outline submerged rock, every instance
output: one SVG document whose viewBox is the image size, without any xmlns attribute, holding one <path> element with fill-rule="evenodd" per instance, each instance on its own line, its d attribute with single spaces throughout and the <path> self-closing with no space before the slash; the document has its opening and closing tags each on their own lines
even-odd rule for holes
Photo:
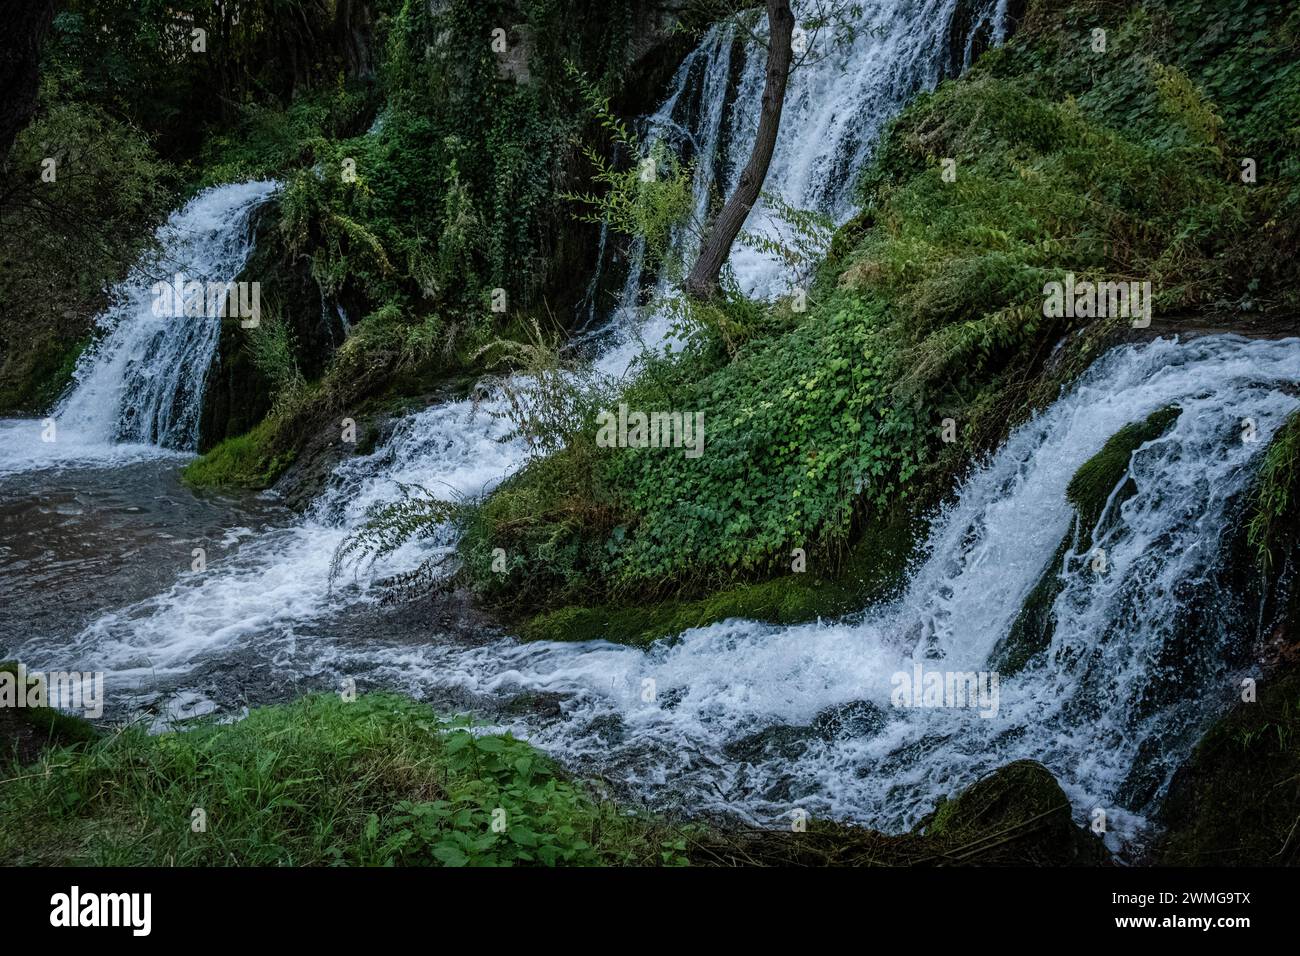
<svg viewBox="0 0 1300 956">
<path fill-rule="evenodd" d="M 872 736 L 880 731 L 888 721 L 888 715 L 882 708 L 868 701 L 854 701 L 831 707 L 819 712 L 812 722 L 811 729 L 815 735 L 828 741 Z"/>
<path fill-rule="evenodd" d="M 774 759 L 793 760 L 802 756 L 812 741 L 832 741 L 871 737 L 888 723 L 888 714 L 880 707 L 867 701 L 852 701 L 824 709 L 817 714 L 809 726 L 779 724 L 768 727 L 727 744 L 722 751 L 732 760 L 756 764 Z"/>
<path fill-rule="evenodd" d="M 784 725 L 773 725 L 725 745 L 723 751 L 726 756 L 734 760 L 747 763 L 759 763 L 773 759 L 794 760 L 802 755 L 816 735 L 810 727 Z"/>
</svg>

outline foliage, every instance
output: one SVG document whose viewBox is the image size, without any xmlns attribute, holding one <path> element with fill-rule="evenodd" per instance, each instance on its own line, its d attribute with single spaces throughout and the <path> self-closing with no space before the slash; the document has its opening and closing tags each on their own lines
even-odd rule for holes
<svg viewBox="0 0 1300 956">
<path fill-rule="evenodd" d="M 610 396 L 610 385 L 598 372 L 572 354 L 563 352 L 560 332 L 548 333 L 535 320 L 528 326 L 526 341 L 498 339 L 480 351 L 492 356 L 489 368 L 508 368 L 507 374 L 492 376 L 479 381 L 480 393 L 497 397 L 504 408 L 491 413 L 508 419 L 513 428 L 503 440 L 522 439 L 531 457 L 541 457 L 564 448 L 591 452 L 590 443 L 585 441 L 588 425 Z"/>
<path fill-rule="evenodd" d="M 322 0 L 242 0 L 238 5 L 220 0 L 73 0 L 60 4 L 43 57 L 46 71 L 62 77 L 74 94 L 153 134 L 165 156 L 180 158 L 193 156 L 201 147 L 207 133 L 230 127 L 243 115 L 266 109 L 282 109 L 302 95 L 309 96 L 338 84 L 340 77 L 363 77 L 370 66 L 364 48 L 370 40 L 366 16 L 373 9 L 381 23 L 393 3 L 383 0 L 364 3 L 333 3 Z"/>
<path fill-rule="evenodd" d="M 774 192 L 763 192 L 763 199 L 770 231 L 759 233 L 742 232 L 736 239 L 741 245 L 754 249 L 780 263 L 785 268 L 787 285 L 791 290 L 800 289 L 805 291 L 819 265 L 826 258 L 835 228 L 833 218 L 816 211 L 795 208 Z"/>
<path fill-rule="evenodd" d="M 684 861 L 685 834 L 651 818 L 618 810 L 599 793 L 566 778 L 538 751 L 510 737 L 482 733 L 464 721 L 439 718 L 423 705 L 390 695 L 366 695 L 348 703 L 333 694 L 252 711 L 234 724 L 205 723 L 155 737 L 135 726 L 82 749 L 47 751 L 33 774 L 8 767 L 0 796 L 0 852 L 10 863 L 95 865 L 514 865 L 675 864 Z M 195 807 L 205 811 L 204 828 L 193 827 Z"/>
<path fill-rule="evenodd" d="M 248 350 L 255 366 L 271 385 L 273 406 L 292 402 L 297 393 L 306 386 L 296 358 L 292 332 L 283 317 L 277 314 L 272 302 L 268 301 L 264 306 L 259 324 L 249 332 Z"/>
<path fill-rule="evenodd" d="M 439 499 L 423 486 L 400 485 L 401 499 L 372 507 L 361 524 L 352 530 L 336 549 L 331 561 L 330 582 L 332 587 L 350 565 L 358 575 L 410 543 L 439 537 L 446 539 L 458 520 L 463 520 L 465 504 Z M 441 569 L 453 551 L 444 539 L 441 547 L 435 549 L 414 568 L 382 579 L 375 583 L 399 596 L 427 592 L 447 577 Z"/>
<path fill-rule="evenodd" d="M 43 86 L 39 114 L 17 139 L 3 165 L 0 192 L 0 299 L 13 309 L 0 324 L 0 410 L 43 411 L 69 380 L 76 358 L 89 342 L 90 318 L 102 305 L 105 281 L 124 277 L 152 241 L 152 229 L 174 197 L 174 171 L 155 156 L 147 139 L 138 130 L 83 102 L 64 102 L 58 86 L 49 81 Z"/>
<path fill-rule="evenodd" d="M 581 151 L 594 170 L 591 181 L 600 191 L 564 194 L 565 199 L 582 207 L 579 220 L 609 227 L 638 242 L 643 258 L 643 268 L 680 276 L 684 268 L 678 254 L 683 245 L 678 240 L 683 229 L 698 231 L 701 224 L 691 220 L 694 202 L 692 165 L 682 163 L 661 140 L 643 147 L 636 135 L 611 111 L 609 96 L 602 96 L 571 63 L 570 76 L 582 93 L 591 116 L 605 132 L 624 168 L 588 143 Z"/>
<path fill-rule="evenodd" d="M 357 82 L 346 82 L 341 75 L 334 87 L 313 91 L 298 98 L 286 107 L 273 103 L 266 104 L 255 102 L 240 105 L 234 119 L 208 137 L 202 145 L 198 161 L 201 177 L 197 185 L 201 188 L 226 183 L 283 176 L 313 163 L 317 152 L 325 149 L 330 141 L 349 138 L 374 110 L 374 92 L 367 86 Z"/>
<path fill-rule="evenodd" d="M 687 630 L 734 618 L 788 625 L 842 617 L 891 596 L 902 583 L 913 551 L 915 528 L 908 522 L 896 518 L 873 525 L 835 573 L 818 573 L 814 568 L 802 573 L 790 573 L 767 581 L 735 585 L 698 600 L 669 599 L 652 603 L 631 600 L 627 603 L 568 607 L 539 614 L 522 623 L 519 635 L 526 640 L 582 641 L 599 639 L 642 647 L 658 640 L 674 638 Z"/>
<path fill-rule="evenodd" d="M 797 547 L 834 566 L 872 516 L 893 505 L 924 507 L 1038 401 L 1051 399 L 1042 367 L 1053 344 L 1082 321 L 1043 317 L 1043 284 L 1072 272 L 1081 278 L 1152 282 L 1156 316 L 1203 310 L 1293 309 L 1298 279 L 1286 256 L 1297 180 L 1279 146 L 1295 137 L 1280 113 L 1268 119 L 1252 105 L 1256 94 L 1280 106 L 1294 98 L 1294 69 L 1284 56 L 1287 18 L 1249 12 L 1212 42 L 1190 39 L 1195 3 L 1152 2 L 1102 13 L 1116 50 L 1155 49 L 1149 56 L 1116 56 L 1099 72 L 1087 41 L 1099 13 L 1075 3 L 1058 12 L 1035 8 L 1021 34 L 980 61 L 970 75 L 917 98 L 889 128 L 858 190 L 862 211 L 830 245 L 833 267 L 812 273 L 808 312 L 792 314 L 788 302 L 689 314 L 693 341 L 675 363 L 654 363 L 617 399 L 637 408 L 703 411 L 706 439 L 701 459 L 662 449 L 626 449 L 604 457 L 595 496 L 548 516 L 546 486 L 564 486 L 565 452 L 506 483 L 479 513 L 479 528 L 464 540 L 467 566 L 504 540 L 525 552 L 508 587 L 522 599 L 549 600 L 522 579 L 549 582 L 550 602 L 602 603 L 622 595 L 696 593 L 777 572 Z M 1109 319 L 1083 331 L 1061 364 L 1069 370 L 1113 335 L 1118 321 Z M 1265 182 L 1243 183 L 1239 174 L 1243 142 L 1279 162 Z M 1239 79 L 1254 60 L 1271 70 L 1252 92 Z M 573 526 L 573 514 L 598 513 L 610 527 Z M 939 441 L 944 419 L 951 419 L 958 440 Z M 955 180 L 942 175 L 944 158 L 955 160 Z M 527 540 L 511 532 L 527 522 Z M 801 259 L 819 256 L 820 240 Z"/>
<path fill-rule="evenodd" d="M 278 437 L 279 419 L 268 418 L 244 434 L 225 439 L 203 456 L 189 463 L 182 471 L 183 481 L 194 487 L 245 488 L 258 489 L 267 487 L 292 463 L 294 456 L 292 450 L 284 448 Z"/>
</svg>

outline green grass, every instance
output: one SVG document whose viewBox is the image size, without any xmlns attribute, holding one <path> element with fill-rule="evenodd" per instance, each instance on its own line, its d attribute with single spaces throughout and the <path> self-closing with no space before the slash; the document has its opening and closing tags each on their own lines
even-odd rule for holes
<svg viewBox="0 0 1300 956">
<path fill-rule="evenodd" d="M 675 864 L 684 862 L 685 832 L 650 817 L 617 808 L 597 790 L 566 777 L 529 745 L 509 737 L 471 732 L 467 723 L 439 718 L 423 704 L 381 693 L 346 702 L 336 695 L 309 696 L 291 704 L 257 709 L 235 724 L 204 724 L 154 737 L 135 727 L 86 748 L 49 750 L 36 766 L 0 770 L 0 858 L 13 864 L 75 865 L 517 865 Z"/>
<path fill-rule="evenodd" d="M 69 746 L 93 743 L 99 739 L 99 733 L 89 721 L 75 715 L 63 712 L 53 707 L 47 706 L 38 708 L 24 707 L 6 708 L 4 716 L 26 724 L 34 730 L 40 739 L 59 746 Z M 18 676 L 18 661 L 0 662 L 0 672 Z M 29 682 L 37 680 L 37 676 L 28 674 Z M 8 755 L 0 751 L 0 760 Z"/>
<path fill-rule="evenodd" d="M 203 455 L 188 464 L 182 471 L 182 479 L 192 487 L 225 488 L 250 488 L 259 489 L 269 487 L 293 461 L 293 453 L 280 447 L 278 440 L 278 428 L 275 419 L 267 418 L 243 435 L 227 438 Z"/>
<path fill-rule="evenodd" d="M 1252 493 L 1247 528 L 1247 540 L 1258 567 L 1271 572 L 1281 564 L 1281 557 L 1300 542 L 1300 481 L 1300 413 L 1293 413 L 1271 441 Z"/>
</svg>

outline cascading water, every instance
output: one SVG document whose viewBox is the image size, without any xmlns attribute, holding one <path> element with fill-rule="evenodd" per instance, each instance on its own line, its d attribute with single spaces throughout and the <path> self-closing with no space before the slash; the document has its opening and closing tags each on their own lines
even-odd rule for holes
<svg viewBox="0 0 1300 956">
<path fill-rule="evenodd" d="M 3 422 L 0 471 L 13 471 L 54 461 L 123 459 L 162 448 L 191 451 L 197 446 L 199 417 L 205 381 L 219 339 L 226 294 L 223 290 L 210 308 L 205 300 L 198 314 L 157 314 L 154 283 L 172 283 L 177 273 L 202 285 L 233 282 L 252 251 L 251 215 L 278 186 L 272 182 L 251 182 L 208 188 L 172 215 L 156 234 L 161 253 L 142 262 L 134 274 L 111 290 L 109 306 L 97 320 L 104 337 L 82 357 L 75 372 L 73 386 L 51 415 L 57 428 L 51 439 L 40 422 Z"/>
<path fill-rule="evenodd" d="M 770 824 L 797 807 L 895 830 L 912 823 L 939 799 L 1015 758 L 1038 758 L 1057 774 L 1079 811 L 1107 807 L 1113 832 L 1131 835 L 1208 718 L 1229 704 L 1238 690 L 1230 665 L 1244 638 L 1227 611 L 1216 618 L 1192 619 L 1197 596 L 1213 586 L 1228 528 L 1271 434 L 1300 404 L 1291 389 L 1300 376 L 1300 342 L 1219 337 L 1121 347 L 1097 363 L 1068 395 L 1016 432 L 933 525 L 925 554 L 902 597 L 851 620 L 780 628 L 737 619 L 697 629 L 643 651 L 611 644 L 520 644 L 509 639 L 470 649 L 451 645 L 339 653 L 332 668 L 421 694 L 449 685 L 490 700 L 528 691 L 565 695 L 562 719 L 521 723 L 513 728 L 575 766 L 618 777 L 656 803 L 737 812 Z M 1119 429 L 1173 403 L 1182 411 L 1169 433 L 1138 448 L 1128 468 L 1137 491 L 1118 507 L 1117 520 L 1095 543 L 1108 553 L 1104 574 L 1075 559 L 1053 609 L 1057 627 L 1047 654 L 999 684 L 995 713 L 986 708 L 895 708 L 894 674 L 924 671 L 988 672 L 990 658 L 1073 522 L 1064 491 L 1073 474 Z M 1242 441 L 1242 421 L 1254 422 L 1254 441 Z"/>
<path fill-rule="evenodd" d="M 524 449 L 500 442 L 506 425 L 493 415 L 500 403 L 491 400 L 476 407 L 467 402 L 444 405 L 404 418 L 392 440 L 376 454 L 341 465 L 330 488 L 302 523 L 244 544 L 234 567 L 184 577 L 169 591 L 139 606 L 106 615 L 78 639 L 78 649 L 135 680 L 184 670 L 195 653 L 215 651 L 229 643 L 262 638 L 267 630 L 289 635 L 332 611 L 324 600 L 331 554 L 369 507 L 400 495 L 398 483 L 419 484 L 436 493 L 481 494 L 523 462 Z M 894 0 L 865 6 L 854 45 L 802 65 L 792 86 L 792 103 L 782 129 L 769 188 L 798 202 L 830 202 L 832 177 L 851 178 L 865 157 L 876 131 L 918 84 L 934 83 L 942 73 L 946 38 L 959 4 L 954 0 L 915 3 Z M 745 91 L 762 69 L 761 58 L 749 57 L 736 93 L 732 57 L 743 55 L 732 26 L 711 29 L 679 68 L 665 103 L 645 122 L 647 148 L 662 140 L 696 165 L 695 204 L 701 216 L 715 197 L 720 180 L 734 177 L 748 150 L 743 131 L 757 113 L 758 90 Z M 666 339 L 668 322 L 659 314 L 644 320 L 636 306 L 640 259 L 635 257 L 621 307 L 610 321 L 614 335 L 595 364 L 602 374 L 622 376 L 641 351 Z M 421 550 L 413 546 L 392 557 L 385 567 L 399 569 L 418 559 Z M 271 188 L 268 184 L 248 184 L 249 203 Z M 914 19 L 926 28 L 909 33 L 903 26 Z M 819 96 L 842 98 L 838 104 L 815 102 Z M 365 598 L 364 585 L 345 599 Z M 841 214 L 840 207 L 824 206 L 823 211 Z M 881 111 L 858 116 L 856 109 Z"/>
<path fill-rule="evenodd" d="M 1060 778 L 1080 814 L 1106 806 L 1112 832 L 1133 833 L 1206 720 L 1232 699 L 1242 634 L 1228 614 L 1193 616 L 1213 588 L 1229 526 L 1271 434 L 1300 403 L 1292 391 L 1300 372 L 1298 343 L 1221 337 L 1120 347 L 1103 358 L 1068 394 L 1014 434 L 933 523 L 926 548 L 901 597 L 847 620 L 784 628 L 734 620 L 689 632 L 643 651 L 611 644 L 522 644 L 512 639 L 437 640 L 399 646 L 371 630 L 363 640 L 343 640 L 332 630 L 342 609 L 369 604 L 366 581 L 326 599 L 330 556 L 371 505 L 396 498 L 400 484 L 419 484 L 438 494 L 481 495 L 524 461 L 524 448 L 507 441 L 495 401 L 448 403 L 405 417 L 382 449 L 339 466 L 326 492 L 303 521 L 258 535 L 152 598 L 100 618 L 62 649 L 31 642 L 17 652 L 33 664 L 82 662 L 110 673 L 110 687 L 186 686 L 187 675 L 208 661 L 255 659 L 330 683 L 344 676 L 424 697 L 451 692 L 489 712 L 521 692 L 558 695 L 552 715 L 512 719 L 509 726 L 579 769 L 599 770 L 659 804 L 735 812 L 764 823 L 784 819 L 793 807 L 897 830 L 983 772 L 1024 756 L 1041 760 Z M 916 88 L 934 83 L 951 61 L 955 2 L 869 3 L 852 49 L 809 64 L 796 77 L 767 187 L 795 206 L 814 207 L 841 220 L 848 212 L 849 183 L 885 120 Z M 1175 403 L 1182 411 L 1167 433 L 1136 450 L 1128 469 L 1135 489 L 1096 536 L 1108 559 L 1102 573 L 1070 554 L 1053 610 L 1056 624 L 1048 651 L 1000 682 L 996 708 L 892 707 L 896 673 L 989 671 L 997 647 L 1072 524 L 1064 489 L 1072 476 L 1119 428 Z M 723 27 L 711 32 L 678 73 L 673 92 L 646 129 L 697 159 L 696 203 L 706 209 L 743 164 L 756 97 L 755 64 Z M 641 348 L 666 334 L 625 302 L 597 368 L 618 376 Z M 751 293 L 777 293 L 780 279 L 772 263 L 739 249 L 731 263 Z M 393 554 L 383 570 L 400 570 L 455 542 L 449 536 Z M 988 3 L 973 21 L 996 41 L 1004 30 L 1005 3 Z M 1240 422 L 1252 420 L 1258 441 L 1242 442 Z M 635 264 L 627 289 L 646 285 Z M 761 209 L 748 228 L 764 229 Z"/>
<path fill-rule="evenodd" d="M 848 43 L 833 43 L 829 33 L 807 35 L 808 53 L 790 76 L 779 135 L 763 189 L 795 209 L 816 210 L 840 225 L 851 216 L 856 199 L 853 186 L 884 126 L 918 90 L 933 88 L 949 71 L 968 67 L 977 43 L 1001 43 L 1008 30 L 1007 0 L 984 0 L 973 5 L 959 0 L 876 0 L 862 4 Z M 647 152 L 662 142 L 682 161 L 693 164 L 692 226 L 706 222 L 711 209 L 732 191 L 749 156 L 758 122 L 765 71 L 764 51 L 744 42 L 735 25 L 723 24 L 711 28 L 679 67 L 665 102 L 642 123 L 641 139 Z M 639 309 L 650 296 L 668 293 L 665 275 L 646 275 L 643 246 L 638 240 L 629 251 L 629 267 L 608 328 L 600 330 L 616 341 L 597 361 L 602 372 L 620 373 L 641 349 L 665 341 L 671 323 L 662 313 L 641 317 Z M 792 281 L 777 258 L 751 244 L 734 244 L 729 264 L 743 293 L 767 299 L 788 291 Z M 779 240 L 782 227 L 761 198 L 746 222 L 746 234 Z M 680 229 L 673 239 L 684 261 L 692 259 L 700 236 L 690 227 Z M 586 296 L 591 319 L 600 312 L 594 288 Z M 970 10 L 970 23 L 962 23 L 963 12 Z"/>
</svg>

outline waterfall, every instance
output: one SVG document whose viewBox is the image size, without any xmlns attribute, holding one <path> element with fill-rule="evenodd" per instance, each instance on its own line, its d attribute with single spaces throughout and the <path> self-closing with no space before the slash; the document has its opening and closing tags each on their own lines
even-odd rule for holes
<svg viewBox="0 0 1300 956">
<path fill-rule="evenodd" d="M 447 403 L 402 417 L 382 448 L 338 465 L 329 487 L 304 519 L 248 540 L 228 562 L 183 577 L 163 593 L 94 621 L 69 649 L 21 648 L 33 665 L 86 661 L 127 683 L 184 682 L 196 667 L 241 653 L 331 683 L 346 677 L 412 694 L 470 701 L 579 772 L 601 773 L 661 807 L 733 813 L 767 826 L 787 821 L 793 808 L 898 832 L 982 774 L 1024 757 L 1041 761 L 1060 779 L 1081 822 L 1105 808 L 1113 846 L 1141 834 L 1175 771 L 1211 720 L 1230 706 L 1248 669 L 1251 622 L 1242 596 L 1225 589 L 1226 547 L 1263 451 L 1282 422 L 1299 407 L 1300 343 L 1219 335 L 1121 346 L 1106 354 L 1056 402 L 1016 429 L 935 517 L 901 595 L 841 620 L 783 626 L 733 619 L 666 638 L 645 651 L 612 643 L 522 643 L 508 636 L 402 644 L 375 632 L 349 641 L 330 628 L 341 611 L 373 602 L 366 580 L 326 600 L 330 556 L 371 505 L 395 499 L 402 485 L 421 485 L 439 494 L 482 496 L 524 462 L 525 449 L 505 437 L 497 399 Z M 860 34 L 847 58 L 813 63 L 797 82 L 769 184 L 787 200 L 844 218 L 841 197 L 885 119 L 913 91 L 939 78 L 957 4 L 936 1 L 868 5 L 876 30 Z M 644 128 L 696 159 L 696 202 L 704 209 L 743 160 L 746 123 L 752 121 L 753 64 L 728 26 L 710 32 L 680 69 L 668 97 Z M 1044 573 L 1060 576 L 1050 645 L 1019 672 L 1001 675 L 992 707 L 897 706 L 898 674 L 990 672 L 1018 613 Z M 1181 410 L 1167 432 L 1136 449 L 1127 465 L 1132 495 L 1115 497 L 1093 539 L 1107 554 L 1102 570 L 1074 552 L 1052 563 L 1075 518 L 1064 492 L 1073 475 L 1120 429 L 1170 405 Z M 635 293 L 658 281 L 634 263 L 597 367 L 620 375 L 639 348 L 665 333 L 635 307 Z M 456 543 L 450 532 L 436 540 L 409 544 L 381 568 L 398 572 Z M 774 270 L 745 252 L 732 263 L 758 294 L 777 288 Z M 551 713 L 520 716 L 500 706 L 522 693 L 556 695 Z M 1005 3 L 996 3 L 975 19 L 997 40 Z"/>
<path fill-rule="evenodd" d="M 369 600 L 366 585 L 326 602 L 330 555 L 371 506 L 397 498 L 402 484 L 423 486 L 436 494 L 483 495 L 524 462 L 525 450 L 519 443 L 503 443 L 502 399 L 491 396 L 486 402 L 452 402 L 403 417 L 389 442 L 372 454 L 346 461 L 336 469 L 329 487 L 301 522 L 244 545 L 235 564 L 217 572 L 183 576 L 174 587 L 138 606 L 105 615 L 77 639 L 81 653 L 131 680 L 185 672 L 195 655 L 273 634 L 290 635 L 337 611 L 340 602 Z M 804 64 L 795 76 L 769 185 L 793 202 L 820 204 L 821 211 L 843 217 L 850 201 L 832 187 L 848 189 L 878 130 L 919 85 L 932 84 L 942 75 L 945 44 L 959 0 L 882 0 L 865 4 L 853 45 Z M 701 215 L 716 196 L 718 183 L 736 175 L 747 153 L 744 125 L 755 122 L 762 60 L 749 56 L 738 75 L 734 58 L 745 55 L 736 28 L 726 24 L 710 29 L 678 69 L 663 104 L 641 124 L 645 147 L 664 141 L 685 160 L 695 160 L 695 205 Z M 638 309 L 640 287 L 655 278 L 643 276 L 640 256 L 634 254 L 620 305 L 603 330 L 589 336 L 600 345 L 595 368 L 608 376 L 622 376 L 642 349 L 663 342 L 669 335 L 668 318 Z M 258 201 L 273 187 L 249 183 L 246 195 L 210 191 L 177 216 L 225 222 L 217 207 L 233 210 Z M 449 548 L 451 541 L 409 546 L 385 562 L 385 571 L 411 567 L 432 548 Z M 198 217 L 197 203 L 211 212 Z M 998 5 L 984 4 L 992 17 Z M 882 110 L 858 116 L 856 110 Z M 818 105 L 818 95 L 833 99 Z"/>
<path fill-rule="evenodd" d="M 50 416 L 57 426 L 54 440 L 41 441 L 41 428 L 31 423 L 5 423 L 6 468 L 77 459 L 121 459 L 132 453 L 147 453 L 149 446 L 192 452 L 197 447 L 199 419 L 206 377 L 219 340 L 227 293 L 217 287 L 235 281 L 252 250 L 251 214 L 278 188 L 274 182 L 250 182 L 209 188 L 175 211 L 156 233 L 160 254 L 146 256 L 129 277 L 109 291 L 109 304 L 95 321 L 102 337 L 79 360 L 71 388 Z M 186 298 L 200 314 L 185 314 L 184 304 L 175 309 L 180 315 L 156 309 L 155 283 L 174 284 L 176 275 L 218 291 L 211 305 Z"/>
<path fill-rule="evenodd" d="M 838 225 L 850 218 L 856 206 L 855 184 L 884 126 L 916 92 L 934 87 L 953 67 L 968 68 L 978 40 L 1000 43 L 1008 31 L 1007 0 L 867 0 L 851 25 L 851 40 L 836 44 L 829 32 L 806 34 L 810 54 L 795 67 L 788 82 L 779 134 L 763 189 L 793 208 L 819 211 Z M 735 187 L 756 135 L 765 76 L 765 50 L 745 41 L 734 25 L 726 23 L 711 28 L 677 71 L 664 104 L 642 124 L 641 137 L 646 149 L 663 142 L 684 162 L 693 163 L 693 221 L 701 225 Z M 788 291 L 791 284 L 775 257 L 750 245 L 734 244 L 729 262 L 743 293 L 767 299 Z M 643 302 L 647 290 L 663 292 L 663 277 L 644 275 L 642 248 L 635 243 L 630 251 L 631 265 L 615 312 L 625 316 Z M 747 220 L 745 231 L 756 237 L 779 238 L 780 223 L 761 198 Z M 678 250 L 686 261 L 692 260 L 700 236 L 683 229 L 676 237 Z M 664 333 L 667 324 L 651 318 L 654 332 Z M 757 27 L 760 38 L 766 31 L 765 21 Z M 969 7 L 970 23 L 961 22 Z"/>
<path fill-rule="evenodd" d="M 1017 429 L 932 521 L 922 555 L 901 595 L 846 619 L 783 627 L 735 619 L 688 631 L 641 650 L 606 642 L 522 644 L 510 637 L 389 643 L 379 628 L 358 642 L 330 629 L 330 621 L 373 600 L 366 581 L 326 598 L 330 556 L 372 505 L 394 499 L 404 484 L 471 498 L 484 494 L 524 462 L 525 448 L 505 437 L 497 399 L 447 403 L 402 417 L 382 448 L 339 464 L 325 493 L 301 521 L 254 536 L 205 572 L 186 573 L 164 592 L 93 621 L 69 647 L 24 646 L 15 652 L 27 661 L 108 671 L 111 688 L 171 686 L 195 694 L 186 681 L 198 667 L 250 660 L 333 683 L 347 677 L 425 697 L 445 692 L 491 709 L 523 692 L 558 695 L 555 713 L 503 719 L 505 725 L 579 770 L 603 773 L 660 806 L 735 813 L 762 824 L 785 822 L 794 808 L 897 831 L 980 775 L 1021 757 L 1041 760 L 1060 778 L 1080 818 L 1103 806 L 1114 837 L 1136 834 L 1204 725 L 1234 700 L 1246 633 L 1235 597 L 1217 592 L 1227 536 L 1263 450 L 1282 421 L 1299 406 L 1300 343 L 1215 336 L 1122 346 L 1106 354 L 1056 403 Z M 940 0 L 867 3 L 864 24 L 850 50 L 808 65 L 794 81 L 767 189 L 842 220 L 851 210 L 849 187 L 883 123 L 911 93 L 943 76 L 959 4 Z M 661 109 L 646 121 L 644 143 L 664 139 L 695 163 L 697 209 L 709 208 L 743 163 L 759 68 L 728 26 L 712 30 L 683 64 Z M 101 439 L 166 437 L 184 418 L 158 417 L 182 387 L 137 381 L 131 355 L 161 354 L 173 340 L 142 335 L 146 317 L 126 309 L 62 410 L 91 418 L 89 396 L 102 395 Z M 1062 576 L 1051 645 L 1022 671 L 1001 678 L 994 708 L 896 707 L 896 674 L 984 671 L 1043 572 Z M 1134 489 L 1095 536 L 1108 558 L 1100 572 L 1072 553 L 1061 568 L 1051 563 L 1074 518 L 1064 493 L 1072 476 L 1119 429 L 1171 404 L 1182 410 L 1167 432 L 1134 451 L 1127 469 Z M 196 275 L 207 261 L 231 274 L 246 252 L 242 215 L 272 187 L 250 183 L 243 195 L 208 193 L 174 218 L 209 223 L 184 257 Z M 634 254 L 621 303 L 601 344 L 598 368 L 621 375 L 638 349 L 667 333 L 636 306 L 653 283 Z M 755 295 L 780 290 L 772 264 L 739 249 L 731 265 Z M 383 571 L 400 571 L 456 543 L 450 535 L 409 545 L 387 560 Z M 1005 2 L 983 4 L 972 21 L 996 42 L 1005 33 Z M 146 396 L 125 432 L 115 382 Z M 123 326 L 142 325 L 139 349 L 107 347 Z M 970 35 L 958 38 L 963 62 L 975 47 Z M 1241 440 L 1246 419 L 1257 441 Z M 749 227 L 764 228 L 761 207 Z"/>
<path fill-rule="evenodd" d="M 928 542 L 902 596 L 847 620 L 782 627 L 735 619 L 696 629 L 644 651 L 612 644 L 519 643 L 508 639 L 471 649 L 443 644 L 418 649 L 338 650 L 331 663 L 341 673 L 360 673 L 419 695 L 441 687 L 497 699 L 526 691 L 568 695 L 562 719 L 517 722 L 512 728 L 573 766 L 615 776 L 658 804 L 742 814 L 759 823 L 780 823 L 795 807 L 892 830 L 910 826 L 940 798 L 1016 758 L 1040 759 L 1060 778 L 1081 819 L 1102 806 L 1116 835 L 1133 835 L 1208 721 L 1236 699 L 1248 617 L 1236 596 L 1218 590 L 1226 537 L 1271 435 L 1300 404 L 1291 387 L 1300 376 L 1300 342 L 1219 336 L 1118 347 L 1099 361 L 1068 394 L 1015 432 L 932 525 Z M 1053 607 L 1055 632 L 1048 653 L 999 683 L 995 714 L 974 709 L 894 707 L 894 675 L 916 671 L 989 672 L 991 657 L 1072 524 L 1065 488 L 1074 474 L 1119 429 L 1173 403 L 1182 410 L 1171 430 L 1134 452 L 1127 471 L 1136 488 L 1097 542 L 1108 554 L 1104 574 L 1075 557 L 1064 570 L 1065 584 Z M 1242 440 L 1247 419 L 1257 440 Z"/>
</svg>

